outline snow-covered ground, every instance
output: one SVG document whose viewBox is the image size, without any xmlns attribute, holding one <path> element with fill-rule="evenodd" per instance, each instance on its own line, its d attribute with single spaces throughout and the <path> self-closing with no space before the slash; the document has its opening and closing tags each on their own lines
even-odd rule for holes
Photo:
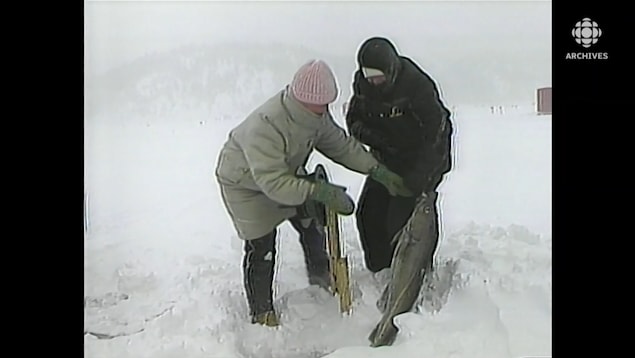
<svg viewBox="0 0 635 358">
<path fill-rule="evenodd" d="M 417 312 L 403 314 L 395 319 L 401 330 L 393 347 L 370 348 L 366 338 L 381 316 L 375 306 L 382 284 L 363 269 L 360 247 L 353 217 L 341 218 L 342 235 L 352 271 L 354 306 L 351 316 L 340 316 L 336 299 L 307 285 L 300 246 L 295 233 L 287 223 L 280 227 L 278 268 L 275 280 L 276 304 L 281 314 L 282 326 L 277 329 L 249 325 L 241 278 L 241 245 L 223 208 L 213 174 L 217 154 L 229 130 L 252 108 L 217 108 L 201 110 L 175 110 L 161 120 L 107 113 L 87 116 L 85 130 L 85 181 L 87 224 L 85 243 L 85 357 L 277 358 L 328 357 L 504 358 L 551 355 L 552 288 L 551 223 L 551 116 L 536 116 L 530 103 L 516 108 L 508 107 L 504 114 L 491 113 L 490 107 L 455 107 L 455 167 L 440 188 L 442 230 L 436 283 L 441 293 L 426 292 Z M 333 180 L 349 187 L 350 194 L 359 195 L 363 177 L 335 166 L 316 155 L 310 163 L 326 162 Z M 332 110 L 342 124 L 340 110 Z"/>
</svg>

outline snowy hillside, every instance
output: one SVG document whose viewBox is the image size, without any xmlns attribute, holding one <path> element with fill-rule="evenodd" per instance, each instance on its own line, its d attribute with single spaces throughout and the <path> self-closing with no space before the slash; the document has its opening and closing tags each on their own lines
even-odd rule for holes
<svg viewBox="0 0 635 358">
<path fill-rule="evenodd" d="M 215 47 L 186 46 L 166 52 L 149 54 L 98 76 L 89 76 L 86 80 L 86 99 L 88 114 L 92 116 L 108 114 L 151 116 L 156 119 L 175 115 L 180 116 L 191 111 L 220 114 L 227 108 L 250 108 L 263 99 L 261 95 L 277 89 L 293 74 L 293 70 L 315 54 L 301 47 L 279 46 L 259 47 L 234 45 L 214 46 Z"/>
<path fill-rule="evenodd" d="M 150 53 L 104 73 L 98 74 L 87 72 L 85 81 L 86 113 L 88 117 L 103 116 L 109 121 L 130 121 L 129 115 L 150 116 L 156 121 L 176 116 L 178 120 L 187 120 L 198 113 L 223 119 L 231 116 L 224 112 L 226 108 L 236 108 L 241 116 L 245 109 L 254 107 L 263 99 L 261 95 L 280 88 L 289 81 L 295 69 L 310 58 L 321 57 L 331 65 L 339 81 L 341 93 L 335 106 L 338 110 L 350 97 L 353 74 L 356 69 L 355 48 L 349 53 L 334 55 L 303 46 L 270 43 L 266 45 L 239 45 L 233 44 L 202 46 L 181 46 L 166 52 Z M 532 99 L 536 88 L 543 86 L 551 74 L 536 73 L 536 68 L 543 68 L 545 61 L 550 61 L 550 57 L 538 60 L 523 50 L 497 53 L 492 52 L 493 57 L 476 68 L 472 65 L 481 59 L 479 52 L 472 52 L 459 56 L 444 51 L 430 52 L 418 47 L 413 53 L 404 54 L 412 57 L 437 80 L 441 90 L 449 102 L 476 105 L 522 104 Z"/>
</svg>

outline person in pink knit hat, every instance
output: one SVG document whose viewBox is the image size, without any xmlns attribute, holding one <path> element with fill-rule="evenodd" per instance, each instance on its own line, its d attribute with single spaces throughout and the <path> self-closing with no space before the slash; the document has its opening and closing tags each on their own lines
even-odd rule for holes
<svg viewBox="0 0 635 358">
<path fill-rule="evenodd" d="M 315 150 L 350 170 L 374 177 L 395 195 L 412 195 L 404 186 L 402 179 L 377 161 L 357 140 L 349 136 L 333 119 L 328 106 L 338 98 L 338 88 L 334 74 L 323 60 L 311 60 L 300 67 L 289 84 L 248 115 L 246 119 L 232 129 L 218 156 L 215 173 L 223 202 L 239 238 L 244 240 L 244 253 L 242 265 L 244 284 L 251 322 L 271 326 L 280 325 L 274 306 L 272 287 L 275 267 L 277 227 L 287 219 L 298 233 L 304 255 L 309 283 L 329 290 L 330 280 L 324 232 L 311 217 L 301 216 L 303 205 L 310 201 L 324 204 L 341 215 L 351 215 L 355 208 L 354 200 L 346 193 L 345 188 L 325 182 L 311 180 L 305 168 L 310 154 Z"/>
</svg>

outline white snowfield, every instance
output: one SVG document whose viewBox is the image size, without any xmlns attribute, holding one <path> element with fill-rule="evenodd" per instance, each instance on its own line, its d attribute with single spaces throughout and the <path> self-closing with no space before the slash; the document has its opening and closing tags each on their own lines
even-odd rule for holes
<svg viewBox="0 0 635 358">
<path fill-rule="evenodd" d="M 440 188 L 442 234 L 432 286 L 425 288 L 416 311 L 398 316 L 395 323 L 402 329 L 391 347 L 369 348 L 367 337 L 381 315 L 374 305 L 384 282 L 365 271 L 353 216 L 341 218 L 341 229 L 350 263 L 355 303 L 351 316 L 340 316 L 337 299 L 308 284 L 298 238 L 288 223 L 280 227 L 275 295 L 283 326 L 276 329 L 249 324 L 241 271 L 242 247 L 223 208 L 213 176 L 217 153 L 228 132 L 251 108 L 234 111 L 219 107 L 197 111 L 178 108 L 160 122 L 153 115 L 124 118 L 106 113 L 87 117 L 85 135 L 87 226 L 85 242 L 85 356 L 91 358 L 177 358 L 295 358 L 318 357 L 507 358 L 551 355 L 552 282 L 551 219 L 551 116 L 536 116 L 531 103 L 506 109 L 504 114 L 492 113 L 490 107 L 455 107 L 455 167 Z M 364 178 L 317 156 L 311 159 L 310 169 L 318 162 L 326 163 L 333 181 L 345 186 L 356 199 Z M 339 110 L 332 110 L 338 121 L 344 123 Z"/>
</svg>

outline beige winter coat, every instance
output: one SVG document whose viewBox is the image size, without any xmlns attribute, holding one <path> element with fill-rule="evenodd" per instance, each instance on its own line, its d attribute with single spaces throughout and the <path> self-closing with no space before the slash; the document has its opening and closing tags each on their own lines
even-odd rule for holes
<svg viewBox="0 0 635 358">
<path fill-rule="evenodd" d="M 330 114 L 318 115 L 309 111 L 290 95 L 287 88 L 279 92 L 254 111 L 240 124 L 230 132 L 227 140 L 220 152 L 215 172 L 224 203 L 240 238 L 247 240 L 259 238 L 272 231 L 285 220 L 296 215 L 296 207 L 304 203 L 311 189 L 311 182 L 298 178 L 295 174 L 306 174 L 305 168 L 309 155 L 315 149 L 338 164 L 356 172 L 366 174 L 378 161 L 355 139 L 347 135 L 343 129 L 336 124 Z"/>
</svg>

